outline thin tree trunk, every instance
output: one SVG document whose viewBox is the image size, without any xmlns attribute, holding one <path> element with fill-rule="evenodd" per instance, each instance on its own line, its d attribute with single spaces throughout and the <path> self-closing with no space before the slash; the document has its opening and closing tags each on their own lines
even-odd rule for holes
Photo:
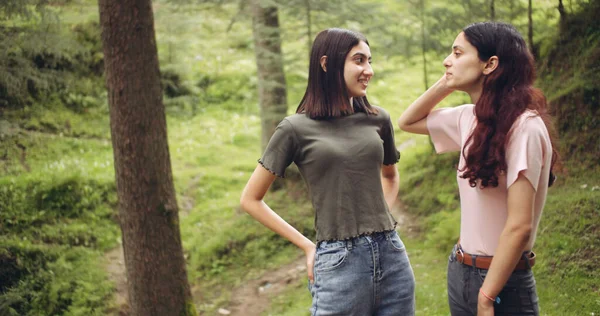
<svg viewBox="0 0 600 316">
<path fill-rule="evenodd" d="M 565 27 L 565 23 L 567 14 L 562 0 L 559 0 L 558 10 L 560 15 L 559 20 L 559 25 L 560 29 L 559 29 L 561 34 Z"/>
<path fill-rule="evenodd" d="M 536 49 L 534 45 L 533 38 L 533 29 L 532 8 L 532 0 L 528 0 L 528 38 L 530 50 L 532 54 L 535 58 L 537 58 Z"/>
<path fill-rule="evenodd" d="M 310 0 L 305 0 L 306 8 L 306 14 L 307 22 L 306 20 L 307 26 L 307 34 L 308 52 L 309 62 L 312 48 L 312 33 L 311 26 L 312 28 L 311 13 L 311 7 Z"/>
<path fill-rule="evenodd" d="M 492 0 L 490 2 L 490 17 L 491 21 L 495 21 L 495 2 L 496 1 Z"/>
<path fill-rule="evenodd" d="M 281 48 L 280 32 L 277 7 L 265 4 L 260 0 L 253 0 L 253 30 L 258 77 L 259 100 L 261 111 L 262 135 L 261 142 L 263 151 L 264 150 L 274 131 L 279 122 L 284 118 L 287 112 L 287 107 L 286 86 Z"/>
<path fill-rule="evenodd" d="M 421 40 L 422 51 L 423 69 L 423 73 L 425 89 L 426 90 L 429 88 L 428 83 L 428 77 L 426 51 L 426 35 L 425 6 L 425 0 L 421 0 L 421 33 L 422 37 Z"/>
<path fill-rule="evenodd" d="M 106 82 L 109 96 L 111 133 L 114 155 L 120 226 L 121 226 L 128 283 L 129 302 L 133 316 L 162 315 L 171 316 L 196 315 L 188 282 L 180 235 L 177 201 L 173 184 L 167 137 L 165 112 L 163 103 L 151 0 L 99 0 L 99 7 L 105 63 Z"/>
</svg>

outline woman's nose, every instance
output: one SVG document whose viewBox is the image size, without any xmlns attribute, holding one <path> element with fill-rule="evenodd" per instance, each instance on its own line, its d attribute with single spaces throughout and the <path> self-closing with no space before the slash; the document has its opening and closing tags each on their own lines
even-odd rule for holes
<svg viewBox="0 0 600 316">
<path fill-rule="evenodd" d="M 449 59 L 450 55 L 446 57 L 443 62 L 443 66 L 447 68 L 450 67 L 451 64 Z"/>
<path fill-rule="evenodd" d="M 365 69 L 364 73 L 366 73 L 364 74 L 368 76 L 372 76 L 374 75 L 374 71 L 371 65 L 372 64 L 368 64 L 368 65 Z"/>
</svg>

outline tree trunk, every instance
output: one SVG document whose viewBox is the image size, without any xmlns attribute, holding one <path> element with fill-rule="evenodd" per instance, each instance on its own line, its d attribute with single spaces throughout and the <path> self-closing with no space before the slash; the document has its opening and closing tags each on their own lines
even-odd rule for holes
<svg viewBox="0 0 600 316">
<path fill-rule="evenodd" d="M 532 8 L 532 0 L 528 0 L 528 38 L 530 50 L 533 56 L 537 59 L 537 55 L 533 40 L 533 29 Z"/>
<path fill-rule="evenodd" d="M 178 208 L 172 179 L 171 166 L 167 138 L 165 111 L 163 103 L 152 10 L 151 0 L 99 0 L 99 6 L 105 64 L 105 73 L 109 99 L 111 136 L 114 154 L 119 213 L 128 283 L 129 300 L 132 316 L 160 315 L 196 315 L 189 287 L 179 228 Z"/>
<path fill-rule="evenodd" d="M 306 10 L 306 14 L 307 22 L 306 20 L 307 26 L 307 32 L 308 52 L 309 61 L 310 63 L 310 59 L 312 47 L 312 33 L 311 26 L 312 28 L 311 13 L 311 7 L 310 0 L 305 0 Z"/>
<path fill-rule="evenodd" d="M 564 7 L 563 2 L 562 0 L 559 0 L 558 10 L 560 15 L 559 21 L 559 25 L 560 35 L 564 31 L 566 22 L 565 23 L 567 14 Z"/>
<path fill-rule="evenodd" d="M 426 32 L 425 9 L 425 0 L 421 0 L 421 9 L 420 15 L 421 17 L 421 39 L 423 67 L 423 73 L 425 89 L 426 90 L 429 88 L 428 83 L 428 77 L 426 51 Z"/>
<path fill-rule="evenodd" d="M 492 0 L 490 2 L 490 17 L 491 21 L 495 21 L 495 2 L 496 1 Z"/>
<path fill-rule="evenodd" d="M 280 32 L 277 7 L 271 4 L 266 5 L 264 0 L 252 0 L 253 22 L 253 30 L 258 77 L 258 93 L 261 112 L 262 133 L 261 142 L 263 152 L 278 123 L 286 116 L 287 110 L 286 85 L 283 66 L 283 61 L 281 47 Z"/>
</svg>

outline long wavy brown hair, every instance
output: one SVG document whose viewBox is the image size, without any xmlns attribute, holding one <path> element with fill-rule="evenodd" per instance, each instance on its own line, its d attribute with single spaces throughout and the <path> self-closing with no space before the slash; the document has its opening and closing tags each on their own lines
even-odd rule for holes
<svg viewBox="0 0 600 316">
<path fill-rule="evenodd" d="M 511 128 L 519 116 L 529 109 L 536 111 L 543 121 L 550 134 L 553 149 L 552 158 L 552 167 L 559 158 L 555 144 L 556 135 L 547 107 L 547 102 L 542 92 L 533 86 L 535 79 L 534 59 L 520 33 L 512 26 L 506 23 L 490 22 L 481 22 L 472 24 L 463 29 L 466 40 L 477 49 L 479 60 L 486 62 L 493 56 L 497 56 L 499 61 L 497 68 L 484 78 L 482 93 L 475 106 L 475 113 L 477 120 L 477 125 L 468 138 L 462 151 L 466 163 L 464 167 L 460 169 L 462 178 L 468 179 L 471 186 L 475 188 L 478 184 L 481 188 L 498 186 L 498 178 L 500 174 L 506 173 L 507 167 L 505 156 L 505 151 L 510 135 Z M 555 178 L 551 170 L 548 186 L 552 185 Z"/>
</svg>

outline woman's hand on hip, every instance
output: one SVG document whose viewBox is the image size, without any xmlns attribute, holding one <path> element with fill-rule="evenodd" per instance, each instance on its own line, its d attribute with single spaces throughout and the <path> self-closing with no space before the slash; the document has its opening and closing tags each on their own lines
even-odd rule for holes
<svg viewBox="0 0 600 316">
<path fill-rule="evenodd" d="M 304 250 L 305 252 L 306 257 L 307 271 L 308 277 L 312 285 L 314 282 L 314 267 L 316 251 L 316 246 L 314 243 Z"/>
</svg>

